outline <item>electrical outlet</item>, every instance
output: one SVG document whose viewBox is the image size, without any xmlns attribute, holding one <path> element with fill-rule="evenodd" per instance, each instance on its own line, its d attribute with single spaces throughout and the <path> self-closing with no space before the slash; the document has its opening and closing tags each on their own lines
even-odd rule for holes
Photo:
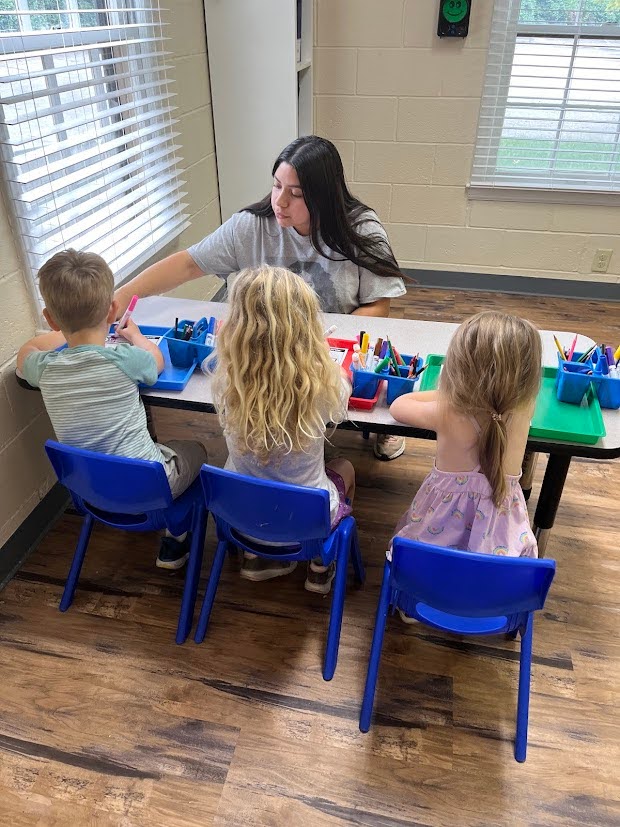
<svg viewBox="0 0 620 827">
<path fill-rule="evenodd" d="M 613 251 L 610 249 L 597 249 L 594 256 L 592 264 L 591 271 L 597 273 L 607 273 Z"/>
</svg>

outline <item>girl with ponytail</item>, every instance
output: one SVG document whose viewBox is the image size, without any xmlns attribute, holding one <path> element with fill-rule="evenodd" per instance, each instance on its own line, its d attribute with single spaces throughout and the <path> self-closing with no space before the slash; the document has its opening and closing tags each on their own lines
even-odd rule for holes
<svg viewBox="0 0 620 827">
<path fill-rule="evenodd" d="M 517 317 L 491 311 L 480 313 L 465 321 L 456 331 L 449 345 L 437 391 L 420 392 L 401 396 L 391 405 L 390 412 L 400 422 L 437 432 L 437 448 L 434 468 L 423 482 L 410 507 L 397 525 L 396 534 L 417 540 L 457 549 L 500 555 L 537 557 L 536 539 L 530 528 L 525 501 L 519 483 L 521 466 L 541 377 L 542 346 L 539 333 L 530 322 Z"/>
</svg>

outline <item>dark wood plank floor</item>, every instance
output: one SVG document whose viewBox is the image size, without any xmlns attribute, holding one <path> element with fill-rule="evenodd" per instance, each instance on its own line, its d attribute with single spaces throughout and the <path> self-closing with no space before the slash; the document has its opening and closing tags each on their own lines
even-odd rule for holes
<svg viewBox="0 0 620 827">
<path fill-rule="evenodd" d="M 373 729 L 362 736 L 357 723 L 384 551 L 392 529 L 433 461 L 433 443 L 409 440 L 406 457 L 389 464 L 374 461 L 369 445 L 354 433 L 338 432 L 332 450 L 350 456 L 359 474 L 355 508 L 368 574 L 366 587 L 347 593 L 339 665 L 333 682 L 323 683 L 320 667 L 330 601 L 304 592 L 302 570 L 275 583 L 251 584 L 239 579 L 234 561 L 227 562 L 208 635 L 203 645 L 173 643 L 183 577 L 153 568 L 158 538 L 95 530 L 74 605 L 64 616 L 56 610 L 80 523 L 65 515 L 0 596 L 1 689 L 0 694 L 0 825 L 73 825 L 277 827 L 359 825 L 385 827 L 494 827 L 498 825 L 616 825 L 620 824 L 618 685 L 620 681 L 618 521 L 619 463 L 574 460 L 547 553 L 558 560 L 558 573 L 545 610 L 536 623 L 528 762 L 519 766 L 512 757 L 518 646 L 495 638 L 461 639 L 391 619 L 387 630 Z M 420 289 L 395 304 L 395 315 L 458 321 L 481 307 L 503 307 L 527 316 L 543 327 L 579 330 L 600 340 L 620 342 L 618 305 Z M 159 410 L 155 419 L 160 439 L 192 435 L 206 440 L 213 463 L 224 463 L 224 448 L 215 417 Z M 531 507 L 533 511 L 545 461 L 538 467 Z M 207 562 L 215 545 L 209 529 Z"/>
</svg>

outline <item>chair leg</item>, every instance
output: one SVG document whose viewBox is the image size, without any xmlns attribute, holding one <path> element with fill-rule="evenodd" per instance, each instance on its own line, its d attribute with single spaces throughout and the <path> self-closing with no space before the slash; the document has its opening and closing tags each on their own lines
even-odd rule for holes
<svg viewBox="0 0 620 827">
<path fill-rule="evenodd" d="M 226 541 L 219 541 L 212 564 L 208 582 L 198 622 L 194 639 L 196 643 L 200 643 L 204 640 L 220 576 L 228 545 Z"/>
<path fill-rule="evenodd" d="M 192 521 L 192 540 L 189 559 L 187 567 L 175 643 L 180 644 L 184 643 L 192 627 L 198 584 L 202 565 L 203 553 L 208 514 L 204 507 L 196 507 Z"/>
<path fill-rule="evenodd" d="M 326 649 L 325 654 L 323 673 L 324 680 L 328 681 L 332 679 L 336 668 L 338 653 L 345 597 L 349 549 L 344 537 L 340 537 L 338 552 L 336 558 L 336 572 L 333 590 Z"/>
<path fill-rule="evenodd" d="M 359 727 L 362 732 L 367 732 L 370 727 L 380 660 L 389 605 L 391 564 L 387 559 L 384 568 L 381 590 L 374 628 L 367 675 L 360 717 Z"/>
<path fill-rule="evenodd" d="M 73 600 L 75 591 L 90 538 L 94 523 L 94 518 L 88 512 L 84 517 L 80 534 L 67 579 L 61 600 L 59 606 L 60 611 L 65 612 L 70 606 Z"/>
<path fill-rule="evenodd" d="M 515 759 L 519 762 L 526 761 L 530 691 L 533 627 L 533 614 L 530 612 L 521 642 L 519 682 L 518 691 L 517 716 L 515 747 Z"/>
<path fill-rule="evenodd" d="M 358 584 L 363 584 L 365 581 L 365 569 L 362 560 L 356 524 L 354 524 L 351 533 L 351 546 L 350 544 L 351 561 L 354 569 L 355 579 Z"/>
</svg>

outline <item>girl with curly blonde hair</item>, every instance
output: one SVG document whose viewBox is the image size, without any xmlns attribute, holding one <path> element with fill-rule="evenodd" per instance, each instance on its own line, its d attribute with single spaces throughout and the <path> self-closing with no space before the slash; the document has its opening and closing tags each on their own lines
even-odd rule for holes
<svg viewBox="0 0 620 827">
<path fill-rule="evenodd" d="M 246 475 L 328 490 L 333 526 L 352 510 L 345 499 L 353 500 L 356 473 L 351 463 L 343 459 L 334 460 L 326 466 L 324 460 L 324 444 L 327 422 L 337 424 L 345 419 L 351 388 L 345 373 L 332 361 L 324 336 L 319 302 L 316 295 L 302 278 L 283 268 L 264 266 L 240 271 L 230 293 L 230 312 L 218 335 L 217 364 L 214 373 L 214 397 L 229 452 L 226 468 Z M 295 568 L 295 562 L 264 559 L 245 552 L 241 575 L 250 580 L 264 580 L 287 574 Z M 309 563 L 306 589 L 326 595 L 329 591 L 334 574 L 333 566 L 323 567 L 320 558 Z"/>
</svg>

